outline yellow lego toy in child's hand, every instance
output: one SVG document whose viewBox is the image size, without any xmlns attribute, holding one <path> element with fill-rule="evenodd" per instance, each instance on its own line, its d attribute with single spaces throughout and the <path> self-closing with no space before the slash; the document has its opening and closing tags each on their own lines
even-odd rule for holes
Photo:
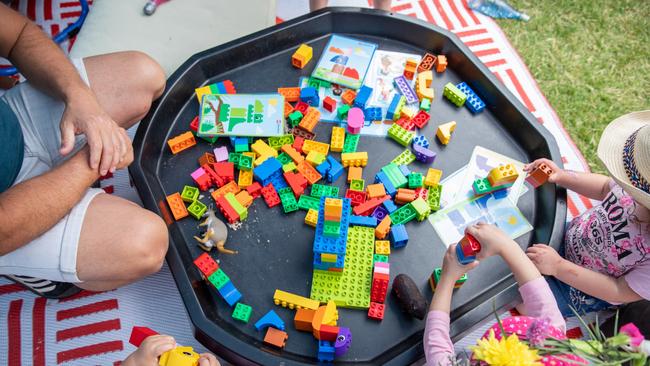
<svg viewBox="0 0 650 366">
<path fill-rule="evenodd" d="M 164 335 L 159 335 L 148 328 L 142 327 L 134 327 L 131 337 L 130 343 L 137 346 L 139 348 L 126 358 L 122 364 L 124 366 L 220 366 L 219 362 L 214 355 L 206 353 L 202 354 L 197 353 L 190 347 L 178 346 L 173 337 Z"/>
</svg>

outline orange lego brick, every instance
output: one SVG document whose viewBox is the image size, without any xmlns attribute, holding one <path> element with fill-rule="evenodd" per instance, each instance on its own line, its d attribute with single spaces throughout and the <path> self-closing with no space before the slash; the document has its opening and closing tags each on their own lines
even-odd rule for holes
<svg viewBox="0 0 650 366">
<path fill-rule="evenodd" d="M 212 154 L 208 152 L 206 152 L 200 157 L 199 157 L 198 161 L 200 166 L 204 166 L 203 165 L 215 163 L 216 161 L 214 154 Z"/>
<path fill-rule="evenodd" d="M 353 104 L 354 100 L 356 97 L 356 92 L 352 90 L 349 89 L 347 90 L 341 94 L 341 99 L 344 104 L 351 105 Z"/>
<path fill-rule="evenodd" d="M 284 96 L 286 102 L 298 102 L 300 99 L 300 88 L 298 87 L 281 87 L 283 88 L 278 88 L 278 93 Z"/>
<path fill-rule="evenodd" d="M 240 192 L 241 190 L 237 183 L 235 181 L 231 181 L 226 184 L 218 189 L 213 191 L 211 195 L 215 201 L 220 197 L 223 196 L 228 193 L 232 193 L 236 195 L 236 194 Z"/>
<path fill-rule="evenodd" d="M 288 338 L 288 334 L 285 332 L 280 330 L 273 327 L 268 327 L 267 332 L 264 339 L 264 343 L 274 346 L 278 348 L 284 348 L 286 341 Z"/>
<path fill-rule="evenodd" d="M 299 163 L 296 167 L 299 172 L 305 177 L 310 184 L 314 184 L 315 183 L 322 178 L 322 177 L 318 171 L 312 166 L 310 164 L 303 160 L 303 161 Z"/>
<path fill-rule="evenodd" d="M 171 151 L 174 155 L 193 146 L 196 145 L 196 141 L 191 131 L 188 131 L 179 135 L 167 141 Z"/>
<path fill-rule="evenodd" d="M 542 163 L 537 166 L 534 170 L 529 173 L 525 179 L 533 188 L 537 188 L 547 182 L 548 179 L 553 172 L 551 168 L 546 165 L 547 164 Z"/>
<path fill-rule="evenodd" d="M 283 145 L 281 148 L 282 151 L 291 157 L 295 164 L 298 164 L 304 161 L 304 157 L 294 148 L 290 145 L 286 144 L 288 145 Z"/>
<path fill-rule="evenodd" d="M 235 197 L 240 204 L 245 207 L 249 207 L 252 203 L 253 201 L 253 197 L 245 190 L 241 191 L 235 195 Z"/>
<path fill-rule="evenodd" d="M 316 312 L 315 310 L 302 308 L 297 310 L 294 319 L 294 326 L 296 330 L 309 332 L 313 332 L 312 322 Z"/>
<path fill-rule="evenodd" d="M 375 236 L 376 238 L 381 240 L 386 238 L 386 237 L 390 231 L 391 220 L 389 215 L 386 215 L 376 228 L 375 231 Z"/>
<path fill-rule="evenodd" d="M 299 126 L 307 131 L 312 132 L 320 120 L 320 111 L 314 108 L 310 107 L 309 108 L 303 118 L 299 124 Z"/>
<path fill-rule="evenodd" d="M 445 71 L 447 66 L 447 60 L 446 56 L 442 55 L 438 55 L 435 63 L 437 72 L 440 73 Z"/>
<path fill-rule="evenodd" d="M 386 193 L 384 185 L 380 183 L 376 183 L 378 184 L 372 184 L 367 186 L 366 190 L 369 198 L 373 198 L 382 197 L 386 195 Z"/>
<path fill-rule="evenodd" d="M 359 180 L 363 179 L 362 176 L 363 167 L 349 166 L 348 171 L 347 182 L 349 183 L 353 180 Z"/>
<path fill-rule="evenodd" d="M 410 189 L 403 188 L 399 188 L 395 197 L 395 203 L 403 205 L 404 204 L 414 201 L 416 197 L 416 194 L 414 190 Z"/>
<path fill-rule="evenodd" d="M 284 118 L 288 118 L 288 117 L 294 110 L 293 106 L 287 101 L 285 99 L 284 108 Z"/>
<path fill-rule="evenodd" d="M 301 44 L 292 56 L 291 62 L 294 67 L 301 69 L 305 67 L 308 62 L 312 59 L 313 53 L 313 48 L 305 44 Z"/>
<path fill-rule="evenodd" d="M 188 212 L 182 199 L 181 195 L 177 192 L 173 194 L 166 197 L 166 198 L 175 220 L 179 220 L 187 216 L 188 216 Z"/>
<path fill-rule="evenodd" d="M 426 53 L 422 58 L 422 59 L 417 69 L 418 73 L 430 70 L 434 67 L 435 62 L 437 58 L 433 55 L 429 53 Z"/>
</svg>

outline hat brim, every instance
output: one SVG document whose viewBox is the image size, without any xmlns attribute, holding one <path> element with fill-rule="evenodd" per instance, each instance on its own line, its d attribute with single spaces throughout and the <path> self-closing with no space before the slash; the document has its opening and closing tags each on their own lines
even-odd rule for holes
<svg viewBox="0 0 650 366">
<path fill-rule="evenodd" d="M 600 140 L 597 151 L 597 155 L 613 179 L 629 194 L 640 204 L 647 208 L 650 208 L 650 195 L 642 190 L 632 185 L 625 171 L 623 163 L 623 149 L 626 142 L 630 135 L 640 128 L 650 124 L 650 110 L 634 112 L 619 117 L 610 123 L 605 129 Z"/>
</svg>

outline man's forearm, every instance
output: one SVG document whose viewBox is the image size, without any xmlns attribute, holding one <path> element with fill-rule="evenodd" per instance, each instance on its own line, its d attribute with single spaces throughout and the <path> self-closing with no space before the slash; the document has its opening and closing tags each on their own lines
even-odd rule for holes
<svg viewBox="0 0 650 366">
<path fill-rule="evenodd" d="M 580 266 L 567 260 L 563 260 L 557 270 L 556 278 L 574 288 L 594 297 L 613 303 L 625 303 L 640 300 L 640 296 L 630 289 L 623 277 L 617 278 L 602 274 Z"/>
<path fill-rule="evenodd" d="M 90 185 L 99 177 L 97 172 L 88 167 L 88 148 L 84 147 L 81 151 L 56 168 L 44 174 L 20 183 L 0 194 L 0 255 L 3 255 L 25 245 L 51 228 L 68 213 L 81 199 Z"/>
<path fill-rule="evenodd" d="M 561 186 L 591 199 L 599 200 L 603 200 L 609 191 L 609 177 L 600 174 L 569 171 L 564 171 L 560 178 L 556 183 Z"/>
</svg>

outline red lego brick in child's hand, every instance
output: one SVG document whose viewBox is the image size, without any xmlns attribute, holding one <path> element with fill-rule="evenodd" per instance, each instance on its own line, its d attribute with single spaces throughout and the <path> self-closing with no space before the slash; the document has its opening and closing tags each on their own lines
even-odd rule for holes
<svg viewBox="0 0 650 366">
<path fill-rule="evenodd" d="M 135 346 L 135 347 L 139 347 L 144 340 L 150 336 L 157 335 L 158 333 L 146 327 L 134 326 L 130 336 L 129 343 Z"/>
</svg>

